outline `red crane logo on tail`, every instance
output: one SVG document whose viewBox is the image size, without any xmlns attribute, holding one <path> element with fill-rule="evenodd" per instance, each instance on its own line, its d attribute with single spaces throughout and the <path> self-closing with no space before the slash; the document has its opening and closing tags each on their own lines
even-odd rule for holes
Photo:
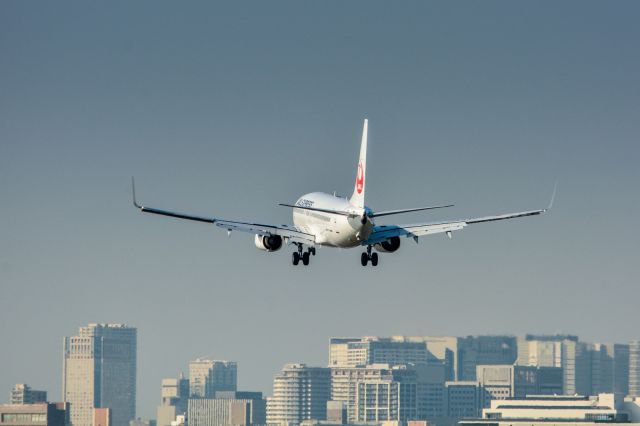
<svg viewBox="0 0 640 426">
<path fill-rule="evenodd" d="M 356 189 L 358 194 L 362 193 L 363 188 L 364 184 L 364 172 L 362 164 L 362 162 L 360 162 L 358 166 L 357 178 L 356 183 Z"/>
</svg>

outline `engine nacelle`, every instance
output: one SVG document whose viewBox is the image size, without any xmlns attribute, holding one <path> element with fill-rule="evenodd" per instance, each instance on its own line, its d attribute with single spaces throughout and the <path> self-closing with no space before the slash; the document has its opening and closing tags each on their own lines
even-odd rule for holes
<svg viewBox="0 0 640 426">
<path fill-rule="evenodd" d="M 394 236 L 388 240 L 374 245 L 375 250 L 381 252 L 394 252 L 399 249 L 400 245 L 400 237 Z"/>
<path fill-rule="evenodd" d="M 278 250 L 282 248 L 283 242 L 282 237 L 278 235 L 263 235 L 255 234 L 255 244 L 257 248 L 269 252 L 273 252 Z"/>
</svg>

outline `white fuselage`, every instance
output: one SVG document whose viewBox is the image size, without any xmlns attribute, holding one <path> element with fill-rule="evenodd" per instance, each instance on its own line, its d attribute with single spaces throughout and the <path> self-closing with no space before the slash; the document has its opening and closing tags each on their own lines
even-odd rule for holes
<svg viewBox="0 0 640 426">
<path fill-rule="evenodd" d="M 321 245 L 346 248 L 360 246 L 362 242 L 367 240 L 374 226 L 373 222 L 367 217 L 365 223 L 362 223 L 365 211 L 370 211 L 367 207 L 359 208 L 351 204 L 348 199 L 342 198 L 329 194 L 318 192 L 302 195 L 296 202 L 297 206 L 345 212 L 353 215 L 352 217 L 333 213 L 296 208 L 293 209 L 293 223 L 303 231 L 315 235 L 316 243 Z"/>
</svg>

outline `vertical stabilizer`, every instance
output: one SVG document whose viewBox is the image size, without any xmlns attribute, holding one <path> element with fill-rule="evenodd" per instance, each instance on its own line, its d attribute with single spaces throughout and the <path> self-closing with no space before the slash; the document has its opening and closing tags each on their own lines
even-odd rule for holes
<svg viewBox="0 0 640 426">
<path fill-rule="evenodd" d="M 367 143 L 368 124 L 368 120 L 365 118 L 363 129 L 360 152 L 357 170 L 355 185 L 353 193 L 350 199 L 351 204 L 357 207 L 363 208 L 364 206 L 365 193 L 366 175 L 366 165 Z"/>
</svg>

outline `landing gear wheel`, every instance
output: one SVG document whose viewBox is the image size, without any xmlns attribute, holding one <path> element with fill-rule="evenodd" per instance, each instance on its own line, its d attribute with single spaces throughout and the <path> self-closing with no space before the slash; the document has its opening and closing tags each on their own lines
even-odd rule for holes
<svg viewBox="0 0 640 426">
<path fill-rule="evenodd" d="M 305 266 L 309 264 L 310 255 L 309 252 L 305 252 L 307 253 L 303 253 L 302 258 L 303 265 L 305 265 Z"/>
<path fill-rule="evenodd" d="M 367 265 L 369 258 L 368 254 L 363 252 L 361 255 L 361 265 L 363 266 L 367 266 Z"/>
<path fill-rule="evenodd" d="M 373 253 L 370 258 L 372 266 L 374 266 L 374 267 L 378 265 L 378 255 L 377 253 Z"/>
<path fill-rule="evenodd" d="M 292 255 L 292 264 L 297 266 L 300 260 L 300 254 L 299 256 L 298 252 L 293 252 Z"/>
<path fill-rule="evenodd" d="M 308 250 L 309 253 L 314 256 L 316 255 L 316 251 L 315 247 L 309 247 Z"/>
</svg>

